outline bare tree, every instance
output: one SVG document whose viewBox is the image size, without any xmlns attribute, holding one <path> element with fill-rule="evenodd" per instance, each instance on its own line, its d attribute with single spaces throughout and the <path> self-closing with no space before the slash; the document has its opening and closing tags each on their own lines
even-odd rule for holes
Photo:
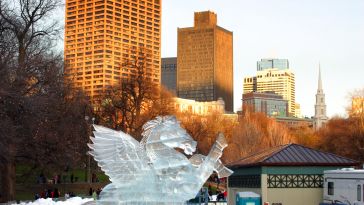
<svg viewBox="0 0 364 205">
<path fill-rule="evenodd" d="M 152 69 L 147 62 L 147 55 L 151 55 L 146 48 L 134 48 L 131 53 L 131 59 L 121 64 L 123 68 L 130 70 L 130 76 L 121 79 L 119 84 L 115 85 L 108 90 L 105 95 L 104 100 L 101 105 L 102 109 L 100 116 L 102 123 L 115 129 L 120 129 L 133 135 L 134 137 L 139 138 L 142 130 L 142 125 L 149 120 L 158 115 L 164 115 L 173 113 L 171 106 L 173 96 L 163 89 L 158 83 L 153 81 L 151 74 Z"/>
<path fill-rule="evenodd" d="M 334 153 L 363 162 L 364 162 L 364 127 L 358 126 L 359 118 L 348 118 L 336 117 L 331 119 L 326 123 L 324 128 L 320 129 L 317 133 L 319 141 L 317 147 L 319 149 L 330 152 Z"/>
<path fill-rule="evenodd" d="M 15 199 L 15 167 L 17 163 L 25 164 L 39 170 L 52 168 L 57 169 L 63 168 L 80 159 L 85 154 L 87 137 L 87 125 L 84 121 L 85 111 L 89 105 L 81 91 L 74 90 L 69 84 L 63 80 L 63 61 L 61 55 L 53 52 L 54 38 L 58 34 L 59 28 L 56 21 L 50 21 L 49 18 L 60 4 L 60 0 L 1 0 L 0 5 L 0 110 L 0 152 L 1 196 L 0 203 Z M 67 149 L 67 154 L 63 151 Z"/>
<path fill-rule="evenodd" d="M 271 118 L 269 118 L 262 113 L 253 113 L 248 111 L 244 113 L 244 116 L 239 120 L 239 125 L 235 128 L 232 140 L 233 142 L 238 144 L 240 151 L 231 157 L 237 159 L 238 159 L 269 148 L 289 143 L 295 142 L 295 138 L 291 134 L 288 128 Z"/>
<path fill-rule="evenodd" d="M 8 36 L 8 40 L 14 41 L 13 46 L 16 49 L 15 56 L 18 65 L 13 68 L 13 77 L 12 75 L 13 84 L 16 84 L 23 88 L 20 93 L 25 94 L 32 92 L 33 86 L 38 86 L 41 79 L 38 79 L 39 73 L 39 68 L 35 66 L 37 59 L 41 57 L 44 53 L 51 51 L 54 38 L 59 34 L 60 28 L 57 21 L 52 21 L 50 17 L 58 6 L 60 6 L 60 0 L 18 0 L 14 1 L 10 0 L 2 0 L 0 3 L 0 16 L 3 30 Z"/>
<path fill-rule="evenodd" d="M 4 25 L 4 30 L 9 30 L 17 41 L 18 55 L 18 62 L 21 68 L 30 58 L 44 52 L 49 49 L 49 45 L 39 43 L 40 38 L 43 41 L 50 40 L 54 36 L 59 34 L 60 28 L 57 21 L 50 21 L 49 16 L 60 6 L 61 0 L 17 0 L 17 2 L 9 0 L 3 0 L 0 4 L 0 16 Z"/>
</svg>

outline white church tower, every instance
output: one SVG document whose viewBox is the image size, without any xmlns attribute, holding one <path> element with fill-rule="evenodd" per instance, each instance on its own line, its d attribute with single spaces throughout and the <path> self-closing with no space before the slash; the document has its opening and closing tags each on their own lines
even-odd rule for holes
<svg viewBox="0 0 364 205">
<path fill-rule="evenodd" d="M 316 97 L 315 109 L 314 124 L 314 129 L 317 130 L 319 129 L 327 122 L 328 118 L 326 114 L 326 113 L 325 94 L 324 94 L 322 86 L 321 71 L 320 64 L 319 66 L 319 70 L 318 87 Z"/>
</svg>

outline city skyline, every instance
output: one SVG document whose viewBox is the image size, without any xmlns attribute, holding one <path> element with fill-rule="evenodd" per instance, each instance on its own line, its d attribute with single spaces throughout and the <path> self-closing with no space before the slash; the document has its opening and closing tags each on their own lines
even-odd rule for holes
<svg viewBox="0 0 364 205">
<path fill-rule="evenodd" d="M 341 115 L 347 114 L 345 108 L 350 105 L 349 98 L 349 93 L 364 86 L 363 80 L 361 78 L 364 74 L 360 61 L 364 56 L 364 28 L 360 21 L 364 16 L 360 9 L 364 7 L 364 2 L 354 1 L 350 4 L 338 1 L 307 1 L 303 4 L 296 1 L 272 1 L 266 2 L 234 1 L 230 0 L 222 2 L 214 0 L 208 2 L 201 0 L 187 0 L 182 2 L 174 1 L 163 1 L 162 12 L 162 57 L 175 57 L 177 53 L 177 28 L 188 27 L 193 20 L 193 12 L 211 10 L 219 16 L 218 24 L 231 30 L 234 34 L 234 106 L 235 112 L 241 104 L 241 95 L 243 91 L 243 77 L 255 74 L 257 61 L 264 58 L 273 58 L 288 59 L 292 70 L 296 75 L 296 102 L 301 104 L 302 115 L 310 117 L 314 115 L 315 94 L 317 89 L 317 75 L 319 62 L 321 64 L 322 76 L 326 97 L 328 116 Z"/>
</svg>

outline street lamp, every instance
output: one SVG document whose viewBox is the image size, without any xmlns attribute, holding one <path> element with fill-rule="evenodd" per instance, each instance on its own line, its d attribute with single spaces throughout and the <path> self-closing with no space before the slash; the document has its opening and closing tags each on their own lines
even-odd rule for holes
<svg viewBox="0 0 364 205">
<path fill-rule="evenodd" d="M 89 183 L 91 183 L 91 157 L 89 153 L 87 152 L 86 152 L 88 159 L 87 167 L 87 171 L 86 176 L 88 184 Z M 89 126 L 89 130 L 90 129 L 88 133 L 92 133 L 92 125 L 94 124 L 95 118 L 93 117 L 90 119 L 92 120 L 92 124 Z M 86 115 L 85 117 L 85 121 L 88 123 L 89 123 L 90 117 Z M 88 136 L 88 142 L 90 142 L 90 136 Z"/>
</svg>

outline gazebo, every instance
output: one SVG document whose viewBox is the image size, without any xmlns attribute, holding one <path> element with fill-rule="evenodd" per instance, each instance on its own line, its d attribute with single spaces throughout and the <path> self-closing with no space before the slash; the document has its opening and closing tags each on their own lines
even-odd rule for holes
<svg viewBox="0 0 364 205">
<path fill-rule="evenodd" d="M 317 205 L 323 201 L 323 172 L 326 170 L 334 170 L 349 167 L 359 166 L 359 162 L 330 153 L 324 152 L 296 144 L 289 144 L 278 146 L 249 156 L 229 164 L 227 166 L 235 172 L 228 179 L 228 205 L 235 205 L 236 192 L 254 192 L 260 195 L 262 200 L 262 204 L 269 201 L 269 205 Z"/>
</svg>

